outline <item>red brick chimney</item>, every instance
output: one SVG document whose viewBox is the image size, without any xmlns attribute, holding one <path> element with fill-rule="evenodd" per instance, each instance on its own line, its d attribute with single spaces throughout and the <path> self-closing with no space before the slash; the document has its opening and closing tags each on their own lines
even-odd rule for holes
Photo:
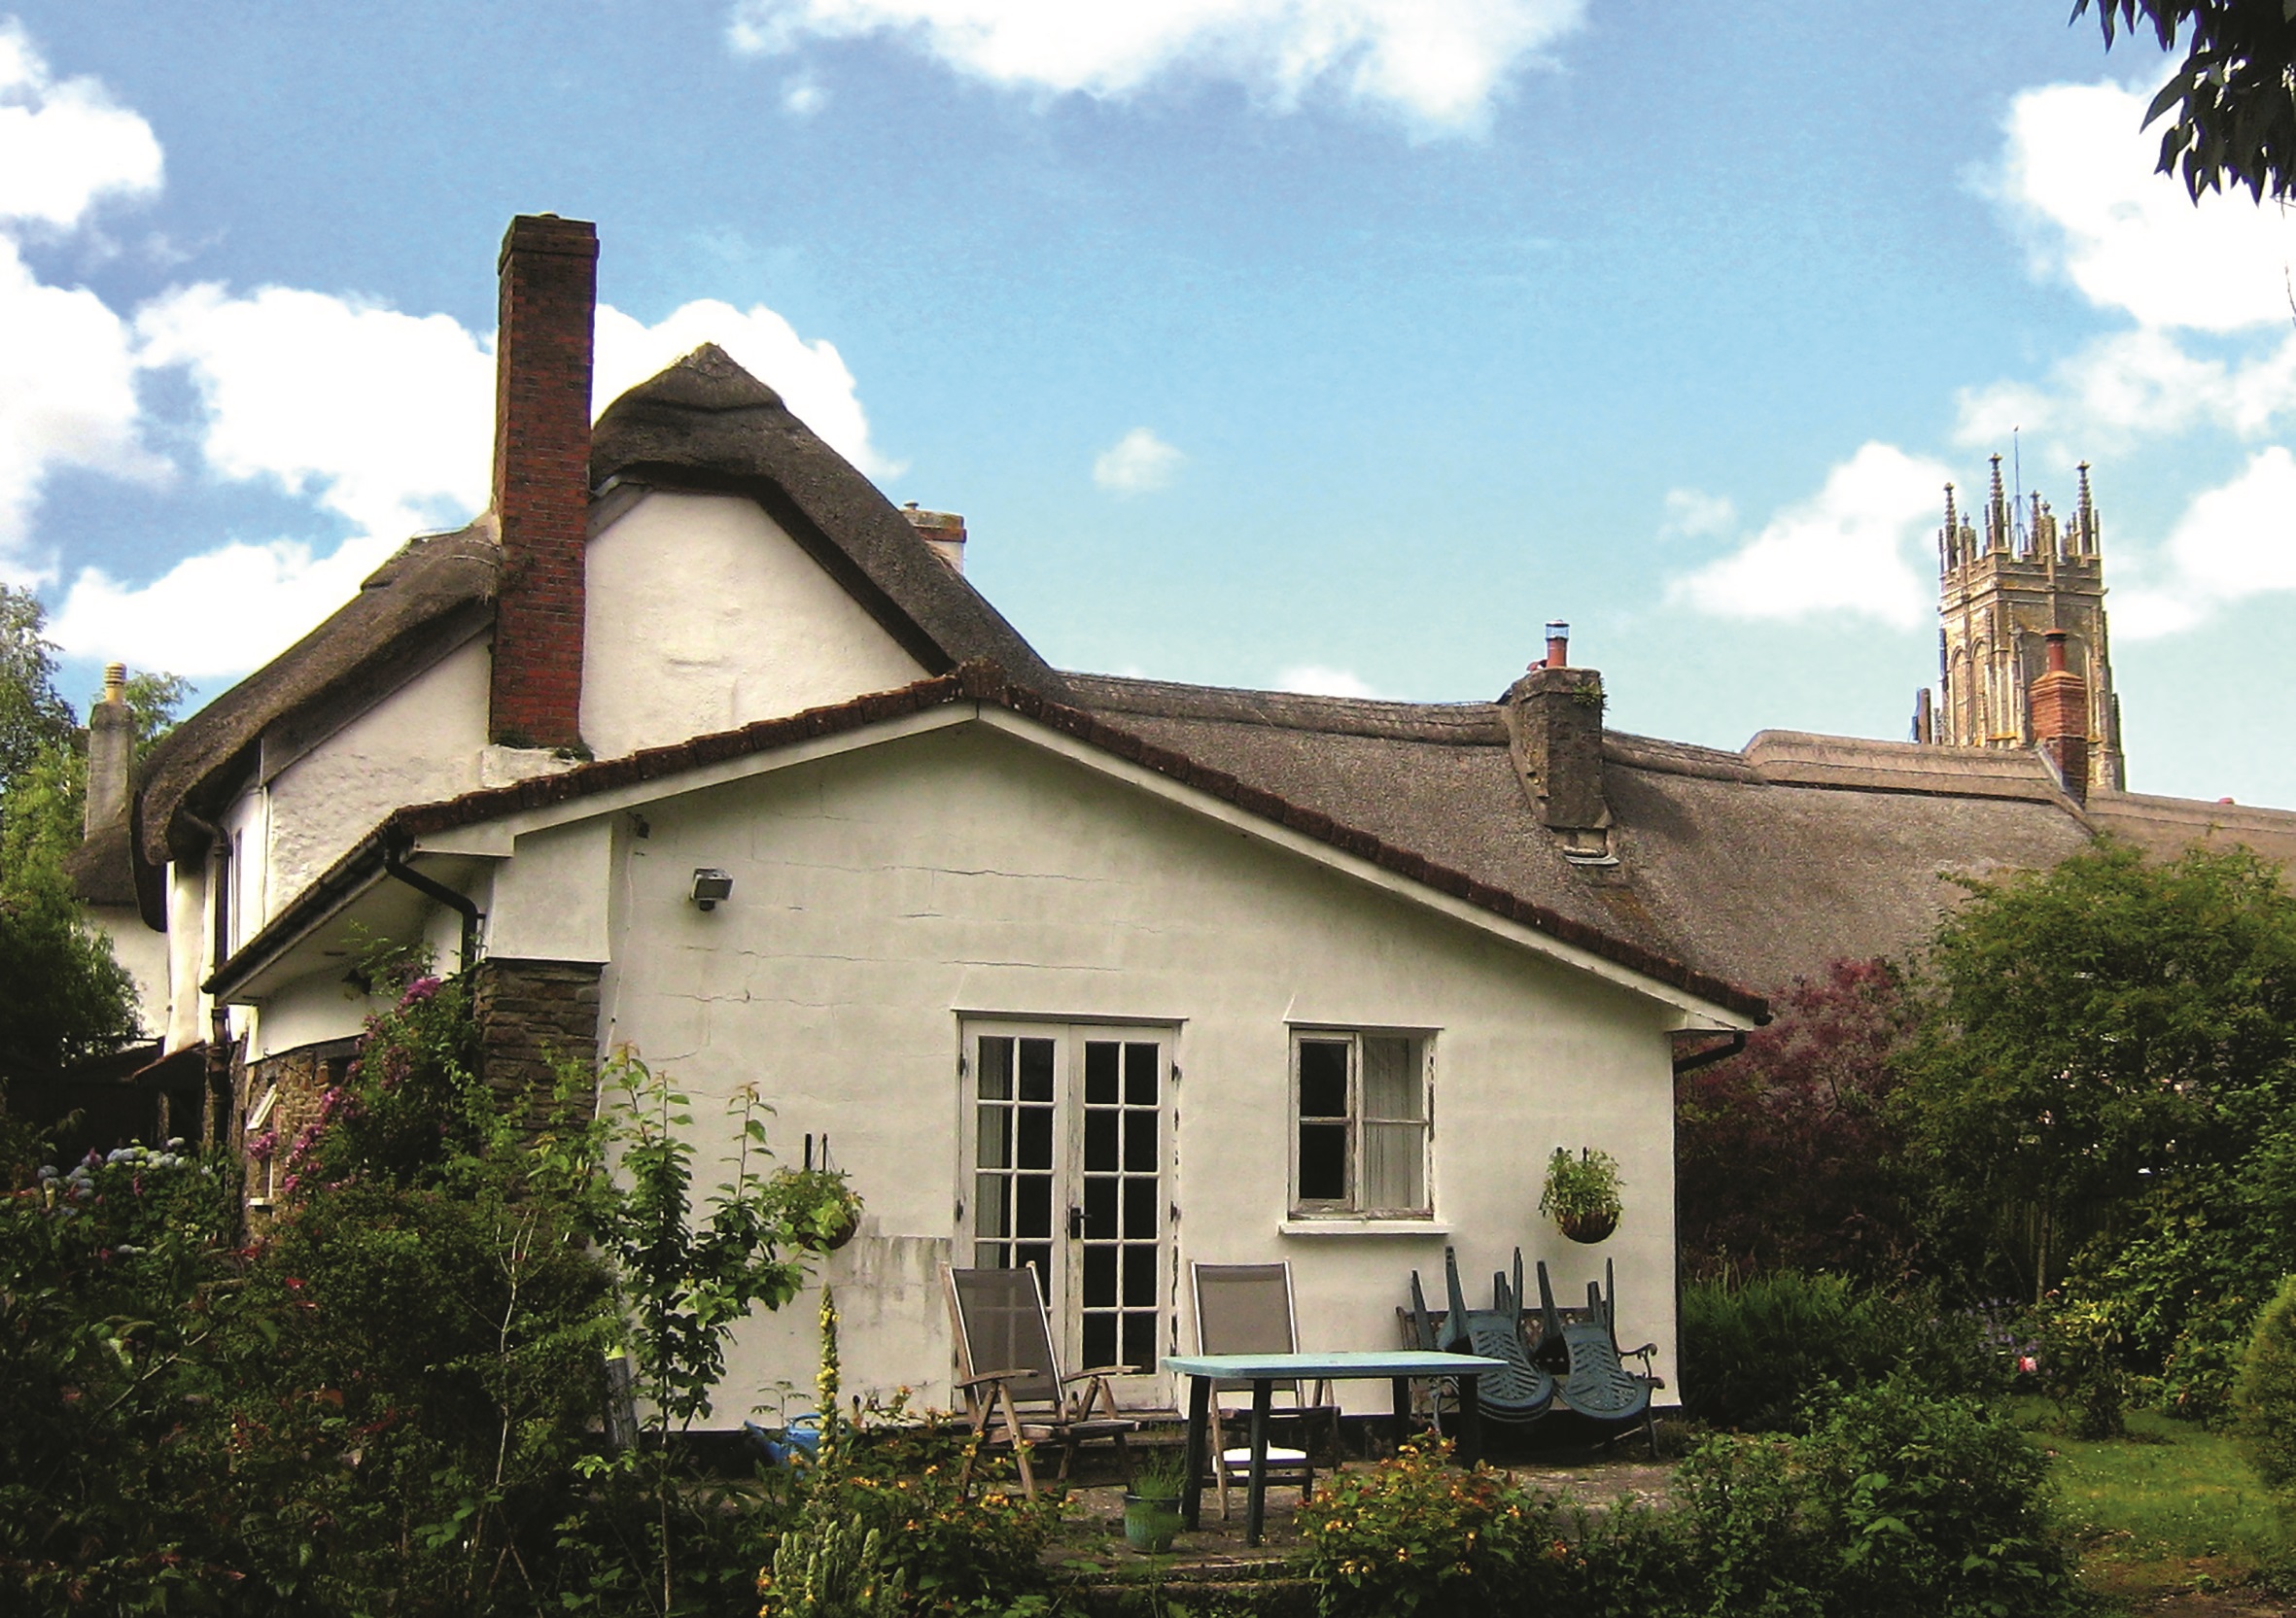
<svg viewBox="0 0 2296 1618">
<path fill-rule="evenodd" d="M 504 555 L 493 646 L 490 739 L 495 744 L 535 748 L 577 748 L 584 635 L 584 583 L 597 239 L 593 224 L 547 215 L 514 217 L 501 251 L 494 499 Z"/>
<path fill-rule="evenodd" d="M 2088 778 L 2088 699 L 2085 679 L 2067 668 L 2067 632 L 2052 629 L 2044 633 L 2048 670 L 2034 681 L 2029 698 L 2036 748 L 2054 765 L 2065 790 L 2076 800 L 2084 802 Z"/>
</svg>

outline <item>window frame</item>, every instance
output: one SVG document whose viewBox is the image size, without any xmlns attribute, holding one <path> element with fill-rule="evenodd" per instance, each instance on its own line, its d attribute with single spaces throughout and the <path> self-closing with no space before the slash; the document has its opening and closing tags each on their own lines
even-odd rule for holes
<svg viewBox="0 0 2296 1618">
<path fill-rule="evenodd" d="M 1433 1222 L 1436 1218 L 1434 1029 L 1301 1023 L 1289 1027 L 1287 1104 L 1287 1208 L 1289 1221 L 1342 1223 L 1398 1221 Z M 1345 1194 L 1341 1199 L 1305 1198 L 1301 1190 L 1302 1101 L 1302 1050 L 1307 1043 L 1344 1043 L 1347 1049 Z M 1366 1123 L 1413 1123 L 1419 1128 L 1421 1203 L 1410 1208 L 1369 1205 L 1362 1187 Z M 1367 1119 L 1363 1096 L 1363 1050 L 1366 1039 L 1395 1039 L 1409 1042 L 1419 1084 L 1420 1117 L 1411 1119 Z"/>
</svg>

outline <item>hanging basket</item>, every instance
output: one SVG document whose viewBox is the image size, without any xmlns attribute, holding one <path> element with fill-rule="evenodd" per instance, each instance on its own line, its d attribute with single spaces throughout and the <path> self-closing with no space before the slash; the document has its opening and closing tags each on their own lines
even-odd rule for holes
<svg viewBox="0 0 2296 1618">
<path fill-rule="evenodd" d="M 1617 1209 L 1557 1218 L 1557 1226 L 1566 1237 L 1575 1243 L 1593 1244 L 1605 1240 L 1617 1230 L 1620 1216 Z"/>
</svg>

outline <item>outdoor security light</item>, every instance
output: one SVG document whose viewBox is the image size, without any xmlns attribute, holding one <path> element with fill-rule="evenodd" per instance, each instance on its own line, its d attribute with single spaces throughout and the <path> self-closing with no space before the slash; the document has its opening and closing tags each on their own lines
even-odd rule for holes
<svg viewBox="0 0 2296 1618">
<path fill-rule="evenodd" d="M 726 872 L 713 868 L 696 868 L 693 872 L 689 898 L 705 912 L 713 910 L 717 903 L 730 897 L 733 887 L 733 879 Z"/>
</svg>

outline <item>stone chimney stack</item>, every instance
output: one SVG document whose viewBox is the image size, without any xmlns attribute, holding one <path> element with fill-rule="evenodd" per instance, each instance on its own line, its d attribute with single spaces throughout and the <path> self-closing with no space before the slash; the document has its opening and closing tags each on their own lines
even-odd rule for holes
<svg viewBox="0 0 2296 1618">
<path fill-rule="evenodd" d="M 577 748 L 583 658 L 585 548 L 588 510 L 592 368 L 597 240 L 593 224 L 546 215 L 514 217 L 501 248 L 494 499 L 504 553 L 493 649 L 489 740 L 498 745 L 524 748 Z"/>
<path fill-rule="evenodd" d="M 910 501 L 902 509 L 902 514 L 942 561 L 960 575 L 964 569 L 964 547 L 967 535 L 962 516 L 954 513 L 921 510 L 916 502 Z"/>
<path fill-rule="evenodd" d="M 1553 833 L 1566 857 L 1590 864 L 1610 858 L 1610 814 L 1604 781 L 1602 745 L 1604 695 L 1599 671 L 1568 667 L 1568 625 L 1548 625 L 1547 661 L 1532 666 L 1500 699 L 1514 766 L 1540 822 Z"/>
<path fill-rule="evenodd" d="M 84 838 L 90 838 L 124 813 L 128 797 L 133 738 L 132 718 L 124 696 L 125 665 L 117 662 L 106 665 L 102 697 L 90 707 L 88 719 L 87 777 L 84 810 Z"/>
<path fill-rule="evenodd" d="M 2066 791 L 2078 802 L 2084 802 L 2089 778 L 2088 754 L 2088 698 L 2086 680 L 2067 668 L 2067 632 L 2052 629 L 2044 634 L 2048 670 L 2033 681 L 2030 698 L 2035 745 L 2054 767 Z"/>
</svg>

